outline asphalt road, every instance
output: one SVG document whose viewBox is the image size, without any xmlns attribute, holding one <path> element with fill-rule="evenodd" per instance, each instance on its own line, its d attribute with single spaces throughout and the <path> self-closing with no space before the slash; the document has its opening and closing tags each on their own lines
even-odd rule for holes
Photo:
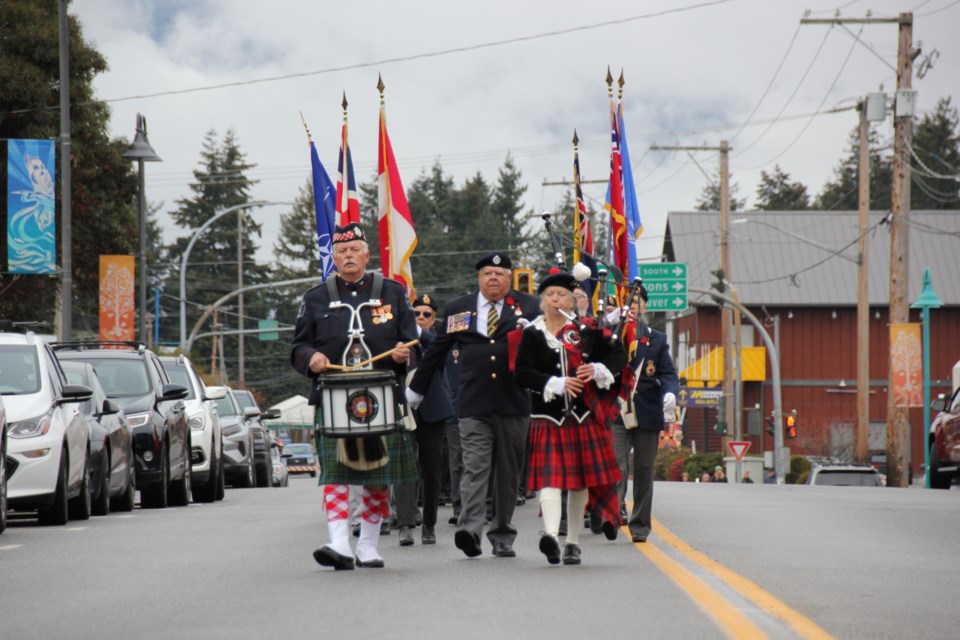
<svg viewBox="0 0 960 640">
<path fill-rule="evenodd" d="M 453 528 L 445 524 L 451 509 L 441 507 L 437 546 L 399 548 L 396 533 L 380 538 L 387 568 L 337 572 L 316 566 L 310 553 L 327 539 L 315 479 L 293 478 L 286 489 L 229 489 L 225 502 L 106 516 L 61 527 L 40 527 L 31 519 L 14 519 L 0 539 L 0 638 L 298 638 L 302 637 L 455 638 L 581 638 L 630 636 L 647 638 L 796 637 L 881 638 L 954 637 L 959 618 L 952 607 L 960 582 L 956 532 L 960 527 L 960 492 L 883 489 L 657 483 L 654 513 L 660 526 L 645 545 L 583 533 L 583 563 L 580 567 L 549 566 L 537 548 L 540 525 L 535 500 L 517 509 L 517 559 L 493 558 L 486 540 L 482 557 L 468 560 L 453 545 Z"/>
</svg>

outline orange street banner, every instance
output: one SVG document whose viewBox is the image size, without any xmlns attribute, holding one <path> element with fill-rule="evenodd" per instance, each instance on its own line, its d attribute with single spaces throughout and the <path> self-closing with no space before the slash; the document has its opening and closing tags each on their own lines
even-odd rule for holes
<svg viewBox="0 0 960 640">
<path fill-rule="evenodd" d="M 891 372 L 893 401 L 894 407 L 921 407 L 923 403 L 923 385 L 921 327 L 920 323 L 890 324 Z"/>
<path fill-rule="evenodd" d="M 101 255 L 99 275 L 99 336 L 101 340 L 135 340 L 135 298 L 134 257 L 122 255 Z"/>
</svg>

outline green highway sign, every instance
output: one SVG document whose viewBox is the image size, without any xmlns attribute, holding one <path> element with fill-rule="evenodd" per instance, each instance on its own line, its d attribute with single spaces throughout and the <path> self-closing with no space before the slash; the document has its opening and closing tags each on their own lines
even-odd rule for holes
<svg viewBox="0 0 960 640">
<path fill-rule="evenodd" d="M 688 305 L 687 263 L 653 263 L 653 264 L 639 264 L 639 275 L 642 279 L 649 296 L 647 311 L 685 311 Z"/>
</svg>

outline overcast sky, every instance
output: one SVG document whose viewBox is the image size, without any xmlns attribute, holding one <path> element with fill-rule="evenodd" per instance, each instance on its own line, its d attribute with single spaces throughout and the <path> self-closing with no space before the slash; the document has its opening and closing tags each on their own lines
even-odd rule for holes
<svg viewBox="0 0 960 640">
<path fill-rule="evenodd" d="M 605 81 L 608 64 L 616 77 L 623 69 L 625 120 L 646 241 L 640 259 L 660 255 L 667 211 L 691 210 L 708 180 L 717 174 L 719 154 L 651 151 L 651 144 L 718 146 L 721 140 L 731 141 L 731 180 L 752 206 L 761 170 L 770 172 L 776 164 L 816 196 L 848 148 L 848 135 L 857 125 L 857 112 L 821 113 L 852 104 L 871 91 L 894 92 L 898 31 L 896 24 L 832 26 L 799 24 L 807 9 L 812 17 L 889 17 L 912 10 L 914 45 L 924 44 L 913 76 L 919 113 L 931 111 L 940 97 L 960 95 L 960 0 L 676 0 L 652 2 L 601 0 L 486 0 L 482 2 L 255 0 L 73 0 L 69 10 L 80 18 L 86 36 L 109 61 L 110 70 L 95 81 L 97 95 L 112 105 L 111 135 L 132 138 L 138 111 L 147 117 L 150 141 L 164 162 L 146 165 L 147 199 L 162 204 L 168 241 L 178 234 L 168 216 L 178 198 L 187 197 L 206 132 L 233 130 L 253 169 L 255 199 L 289 202 L 309 177 L 308 146 L 299 111 L 306 117 L 323 163 L 335 181 L 344 91 L 349 102 L 350 144 L 358 177 L 368 181 L 376 170 L 378 111 L 377 74 L 384 76 L 389 130 L 405 186 L 438 160 L 459 184 L 479 171 L 490 183 L 510 153 L 528 185 L 526 205 L 537 212 L 554 207 L 562 199 L 563 188 L 541 184 L 571 177 L 573 130 L 579 131 L 583 180 L 608 178 L 609 166 L 609 103 Z M 282 207 L 270 207 L 252 214 L 265 228 L 259 260 L 271 260 Z M 585 196 L 599 206 L 605 197 L 606 184 L 585 185 Z M 922 79 L 915 71 L 934 49 L 940 54 Z M 892 120 L 875 126 L 882 140 L 892 140 Z"/>
</svg>

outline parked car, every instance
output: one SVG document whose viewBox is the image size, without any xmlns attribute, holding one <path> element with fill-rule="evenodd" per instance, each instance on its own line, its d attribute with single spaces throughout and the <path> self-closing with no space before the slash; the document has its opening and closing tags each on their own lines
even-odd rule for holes
<svg viewBox="0 0 960 640">
<path fill-rule="evenodd" d="M 281 457 L 280 446 L 274 446 L 271 448 L 272 470 L 272 486 L 277 487 L 287 487 L 289 484 L 289 479 L 287 467 L 284 460 Z"/>
<path fill-rule="evenodd" d="M 2 399 L 0 399 L 0 534 L 5 530 L 7 521 L 7 465 L 6 461 L 7 451 L 7 426 L 5 410 Z"/>
<path fill-rule="evenodd" d="M 815 465 L 811 468 L 808 485 L 879 487 L 884 485 L 883 477 L 874 467 L 867 465 L 833 464 Z"/>
<path fill-rule="evenodd" d="M 281 456 L 285 459 L 290 474 L 296 474 L 307 473 L 312 477 L 316 477 L 319 470 L 319 463 L 317 455 L 313 445 L 309 443 L 291 443 L 284 446 Z"/>
<path fill-rule="evenodd" d="M 250 420 L 245 417 L 232 389 L 225 387 L 209 387 L 210 393 L 223 391 L 223 396 L 215 401 L 220 419 L 223 439 L 223 457 L 225 478 L 232 486 L 246 488 L 256 485 L 256 477 L 253 436 Z"/>
<path fill-rule="evenodd" d="M 59 363 L 50 348 L 39 336 L 29 332 L 25 334 L 0 333 L 0 391 L 6 411 L 8 447 L 5 453 L 5 473 L 7 480 L 7 508 L 15 510 L 37 510 L 40 523 L 61 525 L 72 519 L 84 520 L 90 518 L 91 508 L 88 467 L 89 431 L 80 409 L 80 403 L 93 396 L 90 387 L 69 384 Z"/>
<path fill-rule="evenodd" d="M 198 502 L 211 502 L 224 499 L 225 476 L 223 468 L 222 437 L 222 429 L 215 401 L 225 396 L 227 391 L 221 387 L 206 387 L 189 359 L 182 355 L 173 357 L 161 355 L 160 359 L 173 382 L 184 385 L 189 391 L 184 401 L 191 433 L 192 491 L 194 500 Z"/>
<path fill-rule="evenodd" d="M 235 389 L 233 391 L 246 417 L 250 420 L 254 438 L 254 456 L 258 487 L 270 486 L 272 464 L 271 451 L 273 439 L 268 428 L 262 423 L 262 419 L 274 419 L 279 417 L 279 411 L 262 412 L 251 391 Z"/>
<path fill-rule="evenodd" d="M 949 489 L 955 477 L 960 477 L 960 387 L 958 387 L 949 399 L 940 397 L 931 404 L 932 409 L 939 412 L 931 424 L 928 441 L 930 484 L 931 488 Z"/>
<path fill-rule="evenodd" d="M 116 401 L 124 410 L 133 428 L 136 481 L 143 508 L 165 508 L 169 505 L 186 506 L 191 500 L 190 430 L 183 400 L 189 392 L 185 386 L 172 383 L 157 355 L 140 343 L 123 341 L 91 341 L 53 344 L 59 359 L 87 362 L 93 366 L 109 398 Z"/>
<path fill-rule="evenodd" d="M 79 406 L 90 430 L 88 471 L 93 515 L 107 515 L 111 509 L 117 511 L 132 511 L 135 505 L 136 486 L 132 428 L 125 414 L 116 402 L 108 398 L 91 364 L 82 362 L 65 360 L 61 364 L 69 382 L 90 387 L 93 395 Z"/>
</svg>

